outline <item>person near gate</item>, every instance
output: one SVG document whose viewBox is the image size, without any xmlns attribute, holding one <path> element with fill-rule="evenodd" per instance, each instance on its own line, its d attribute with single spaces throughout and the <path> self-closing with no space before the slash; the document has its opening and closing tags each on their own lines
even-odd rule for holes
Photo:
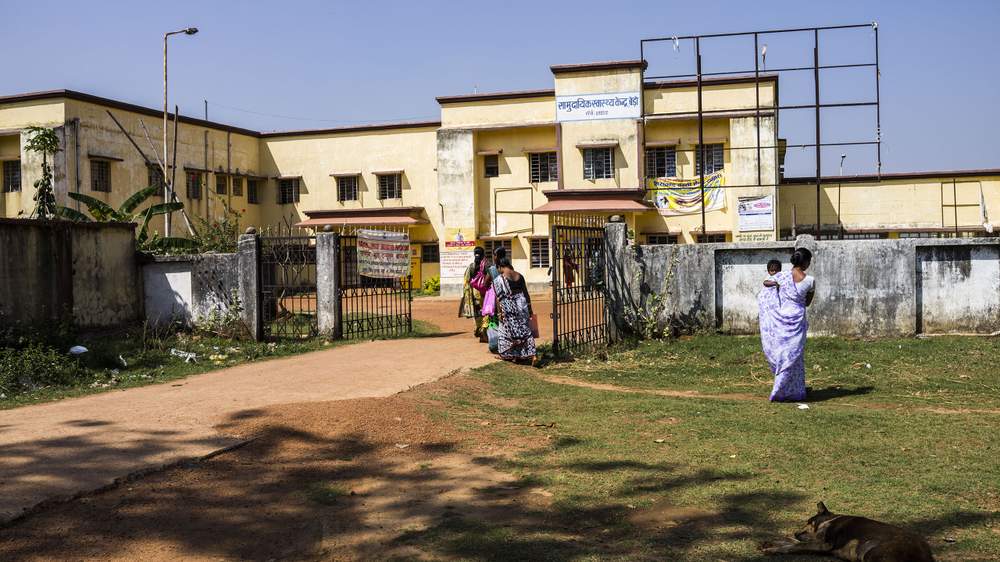
<svg viewBox="0 0 1000 562">
<path fill-rule="evenodd" d="M 533 314 L 530 297 L 524 277 L 514 269 L 509 259 L 505 257 L 497 262 L 498 275 L 493 282 L 497 303 L 496 307 L 500 318 L 498 341 L 498 351 L 501 358 L 510 361 L 537 362 L 535 339 L 537 335 L 537 322 Z"/>
</svg>

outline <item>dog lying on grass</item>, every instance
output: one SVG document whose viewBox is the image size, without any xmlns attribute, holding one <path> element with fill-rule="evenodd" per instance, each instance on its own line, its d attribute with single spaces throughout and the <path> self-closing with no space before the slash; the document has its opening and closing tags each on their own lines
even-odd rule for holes
<svg viewBox="0 0 1000 562">
<path fill-rule="evenodd" d="M 821 501 L 817 505 L 818 513 L 809 519 L 802 531 L 795 533 L 794 538 L 783 539 L 779 542 L 761 544 L 761 550 L 768 554 L 813 554 L 832 555 L 849 562 L 935 562 L 929 546 L 922 537 L 901 528 L 862 517 L 836 514 L 829 511 Z"/>
</svg>

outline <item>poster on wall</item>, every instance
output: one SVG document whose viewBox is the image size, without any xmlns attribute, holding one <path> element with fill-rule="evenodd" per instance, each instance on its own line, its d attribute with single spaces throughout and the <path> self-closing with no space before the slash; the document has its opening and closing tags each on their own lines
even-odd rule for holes
<svg viewBox="0 0 1000 562">
<path fill-rule="evenodd" d="M 562 122 L 607 119 L 633 119 L 641 117 L 640 92 L 616 92 L 614 93 L 606 93 L 560 96 L 556 98 L 557 121 Z"/>
<path fill-rule="evenodd" d="M 773 195 L 766 195 L 762 196 L 738 197 L 738 212 L 739 230 L 743 232 L 770 231 L 774 229 L 774 212 Z"/>
<path fill-rule="evenodd" d="M 357 248 L 358 270 L 359 275 L 372 278 L 393 279 L 404 277 L 410 274 L 410 249 L 408 233 L 363 229 L 357 231 Z"/>
<path fill-rule="evenodd" d="M 444 251 L 440 257 L 440 278 L 445 279 L 462 279 L 469 264 L 474 260 L 475 232 L 474 228 L 460 228 L 450 227 L 445 229 Z"/>
<path fill-rule="evenodd" d="M 723 171 L 718 171 L 705 177 L 704 201 L 702 201 L 701 178 L 683 179 L 668 177 L 647 179 L 647 189 L 650 193 L 655 206 L 661 215 L 671 216 L 701 213 L 703 204 L 706 211 L 714 211 L 726 209 L 726 202 Z"/>
</svg>

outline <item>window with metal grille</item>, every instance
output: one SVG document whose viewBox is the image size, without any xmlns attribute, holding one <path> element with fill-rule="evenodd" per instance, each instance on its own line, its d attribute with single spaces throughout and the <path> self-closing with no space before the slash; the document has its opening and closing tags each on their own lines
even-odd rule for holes
<svg viewBox="0 0 1000 562">
<path fill-rule="evenodd" d="M 247 195 L 248 203 L 253 204 L 259 204 L 260 200 L 259 195 L 259 180 L 253 179 L 248 178 L 247 183 Z"/>
<path fill-rule="evenodd" d="M 494 154 L 484 156 L 484 177 L 488 178 L 499 177 L 499 155 Z"/>
<path fill-rule="evenodd" d="M 17 192 L 21 191 L 21 164 L 20 160 L 3 161 L 3 192 Z"/>
<path fill-rule="evenodd" d="M 706 144 L 704 148 L 706 162 L 705 171 L 706 175 L 714 173 L 723 170 L 724 164 L 724 151 L 723 144 Z M 701 155 L 701 151 L 697 145 L 695 148 L 696 174 L 700 175 L 701 171 L 700 161 Z"/>
<path fill-rule="evenodd" d="M 243 177 L 231 177 L 231 187 L 233 196 L 243 196 Z"/>
<path fill-rule="evenodd" d="M 584 179 L 610 179 L 614 178 L 614 151 L 612 147 L 604 148 L 590 148 L 584 149 Z"/>
<path fill-rule="evenodd" d="M 549 256 L 549 251 L 550 247 L 548 238 L 532 238 L 530 242 L 530 248 L 531 252 L 530 261 L 530 266 L 533 268 L 548 268 L 550 263 Z"/>
<path fill-rule="evenodd" d="M 342 202 L 349 201 L 355 201 L 359 199 L 358 194 L 358 176 L 343 176 L 336 178 L 337 188 L 337 193 L 338 201 Z"/>
<path fill-rule="evenodd" d="M 530 182 L 534 183 L 541 182 L 549 182 L 558 180 L 558 164 L 557 157 L 555 152 L 546 152 L 542 153 L 532 153 L 529 155 L 530 165 Z"/>
<path fill-rule="evenodd" d="M 220 195 L 224 195 L 228 193 L 228 177 L 224 175 L 220 174 L 216 174 L 215 182 L 216 188 L 216 193 Z"/>
<path fill-rule="evenodd" d="M 661 245 L 678 244 L 679 239 L 678 235 L 670 234 L 648 234 L 646 237 L 646 241 L 648 245 Z"/>
<path fill-rule="evenodd" d="M 91 187 L 92 191 L 101 192 L 111 192 L 111 183 L 110 162 L 106 160 L 91 160 Z"/>
<path fill-rule="evenodd" d="M 278 190 L 278 203 L 283 205 L 286 204 L 296 203 L 300 201 L 300 181 L 298 178 L 280 179 L 279 181 Z"/>
<path fill-rule="evenodd" d="M 512 258 L 512 240 L 484 240 L 484 249 L 488 257 L 492 257 L 495 248 L 502 247 L 506 250 L 506 254 L 508 259 Z"/>
<path fill-rule="evenodd" d="M 186 171 L 186 194 L 188 199 L 200 199 L 202 190 L 202 173 L 195 171 Z"/>
<path fill-rule="evenodd" d="M 870 232 L 866 233 L 856 233 L 845 233 L 842 235 L 842 239 L 849 240 L 881 239 L 885 239 L 889 237 L 887 233 Z"/>
<path fill-rule="evenodd" d="M 391 199 L 402 199 L 402 187 L 401 174 L 387 174 L 378 176 L 378 197 L 380 200 Z"/>
<path fill-rule="evenodd" d="M 727 240 L 727 235 L 722 233 L 718 233 L 714 234 L 710 233 L 711 234 L 704 235 L 700 234 L 696 235 L 696 239 L 698 243 L 725 243 Z"/>
<path fill-rule="evenodd" d="M 440 259 L 439 246 L 436 242 L 432 244 L 423 244 L 421 247 L 421 259 L 422 263 L 439 263 Z"/>
<path fill-rule="evenodd" d="M 153 196 L 164 197 L 165 181 L 161 168 L 157 165 L 147 165 L 147 186 L 157 188 Z"/>
<path fill-rule="evenodd" d="M 676 176 L 676 153 L 674 147 L 656 147 L 654 148 L 647 148 L 645 152 L 645 174 L 647 178 L 672 177 Z"/>
</svg>

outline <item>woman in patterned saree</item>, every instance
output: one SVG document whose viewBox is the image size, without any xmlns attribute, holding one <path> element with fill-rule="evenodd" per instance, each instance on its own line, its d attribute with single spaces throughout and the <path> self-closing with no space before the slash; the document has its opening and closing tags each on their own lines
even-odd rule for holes
<svg viewBox="0 0 1000 562">
<path fill-rule="evenodd" d="M 496 293 L 498 310 L 501 317 L 499 335 L 499 354 L 503 360 L 536 362 L 536 349 L 530 322 L 532 308 L 525 280 L 522 275 L 515 271 L 509 259 L 503 258 L 496 264 L 499 274 L 494 280 L 493 286 Z"/>
<path fill-rule="evenodd" d="M 808 328 L 806 309 L 811 303 L 814 295 L 814 278 L 805 273 L 811 263 L 812 253 L 804 247 L 794 250 L 791 259 L 793 268 L 789 271 L 776 273 L 773 281 L 765 281 L 765 286 L 777 288 L 776 298 L 762 300 L 760 315 L 762 347 L 775 377 L 773 388 L 770 397 L 770 401 L 800 401 L 806 398 L 804 350 Z"/>
</svg>

